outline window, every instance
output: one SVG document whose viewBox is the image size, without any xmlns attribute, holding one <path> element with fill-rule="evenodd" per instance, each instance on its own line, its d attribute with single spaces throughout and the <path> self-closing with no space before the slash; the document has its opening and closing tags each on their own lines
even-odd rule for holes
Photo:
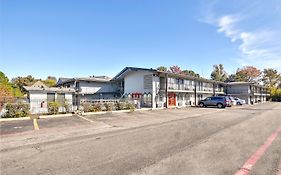
<svg viewBox="0 0 281 175">
<path fill-rule="evenodd" d="M 47 102 L 54 102 L 55 100 L 55 93 L 47 93 Z"/>
<path fill-rule="evenodd" d="M 76 82 L 76 88 L 77 90 L 80 86 L 80 83 L 78 82 Z"/>
<path fill-rule="evenodd" d="M 57 94 L 57 102 L 61 104 L 64 104 L 65 102 L 65 94 L 63 93 L 61 94 Z"/>
</svg>

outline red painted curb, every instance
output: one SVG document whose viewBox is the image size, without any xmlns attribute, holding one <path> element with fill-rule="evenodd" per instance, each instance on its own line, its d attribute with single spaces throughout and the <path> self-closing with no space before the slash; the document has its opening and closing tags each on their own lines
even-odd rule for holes
<svg viewBox="0 0 281 175">
<path fill-rule="evenodd" d="M 256 163 L 262 156 L 272 143 L 276 138 L 281 131 L 281 126 L 279 126 L 279 127 L 276 131 L 272 133 L 261 147 L 252 155 L 240 169 L 234 174 L 237 175 L 248 175 L 252 169 L 253 167 Z"/>
</svg>

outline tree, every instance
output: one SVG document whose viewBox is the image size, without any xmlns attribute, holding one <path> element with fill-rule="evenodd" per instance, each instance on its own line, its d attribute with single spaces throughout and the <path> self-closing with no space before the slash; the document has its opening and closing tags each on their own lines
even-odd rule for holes
<svg viewBox="0 0 281 175">
<path fill-rule="evenodd" d="M 10 100 L 13 95 L 13 89 L 10 84 L 9 81 L 9 80 L 5 74 L 1 71 L 0 72 L 0 111 L 2 110 L 4 103 L 5 103 Z"/>
<path fill-rule="evenodd" d="M 170 67 L 170 71 L 175 74 L 181 74 L 182 72 L 180 67 L 176 65 L 174 65 Z"/>
<path fill-rule="evenodd" d="M 187 75 L 194 77 L 200 78 L 199 77 L 201 76 L 192 70 L 184 70 L 183 69 L 182 74 Z"/>
<path fill-rule="evenodd" d="M 236 80 L 236 74 L 230 74 L 225 81 L 226 82 L 235 82 Z"/>
<path fill-rule="evenodd" d="M 238 68 L 235 75 L 235 79 L 236 81 L 253 82 L 259 82 L 259 78 L 261 74 L 261 71 L 255 67 L 251 66 L 247 66 L 240 69 Z"/>
<path fill-rule="evenodd" d="M 224 66 L 221 64 L 217 65 L 213 65 L 213 72 L 211 74 L 211 78 L 214 80 L 218 81 L 222 81 L 222 82 L 226 81 L 228 76 L 225 70 L 224 71 Z"/>
<path fill-rule="evenodd" d="M 33 84 L 37 81 L 35 78 L 30 75 L 29 75 L 25 77 L 19 77 L 21 76 L 12 79 L 12 83 L 13 83 L 20 88 L 21 92 L 24 92 L 24 90 L 23 86 L 29 86 Z"/>
<path fill-rule="evenodd" d="M 2 83 L 7 82 L 5 83 L 9 82 L 9 80 L 7 76 L 1 71 L 0 72 L 0 83 Z"/>
<path fill-rule="evenodd" d="M 270 68 L 266 69 L 264 69 L 263 72 L 262 80 L 264 84 L 265 85 L 270 87 L 274 87 L 278 86 L 278 82 L 279 84 L 281 80 L 281 75 L 279 74 L 277 70 Z"/>
<path fill-rule="evenodd" d="M 57 81 L 56 77 L 52 76 L 48 76 L 46 80 L 43 81 L 43 83 L 49 87 L 55 87 L 57 82 Z"/>
<path fill-rule="evenodd" d="M 163 66 L 161 66 L 157 68 L 158 71 L 167 72 L 168 68 L 167 70 L 167 67 Z"/>
</svg>

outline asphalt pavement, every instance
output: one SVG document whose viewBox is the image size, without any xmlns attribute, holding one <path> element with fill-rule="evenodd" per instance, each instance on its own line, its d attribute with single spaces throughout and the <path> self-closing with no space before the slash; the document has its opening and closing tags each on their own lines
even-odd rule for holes
<svg viewBox="0 0 281 175">
<path fill-rule="evenodd" d="M 251 174 L 278 174 L 281 157 L 281 133 L 276 131 L 281 125 L 281 103 L 266 103 L 252 106 L 228 108 L 224 110 L 204 108 L 200 109 L 196 108 L 191 109 L 150 111 L 125 114 L 119 114 L 98 116 L 74 116 L 70 118 L 62 118 L 54 120 L 38 120 L 40 130 L 21 131 L 9 133 L 7 128 L 12 127 L 11 122 L 1 124 L 1 128 L 5 128 L 1 136 L 1 174 L 154 174 L 192 174 L 201 175 L 234 174 L 241 169 L 254 154 L 262 147 L 269 137 L 277 133 L 263 153 L 255 157 L 252 167 L 246 170 Z M 56 131 L 58 127 L 62 129 Z M 96 128 L 100 128 L 98 132 Z"/>
</svg>

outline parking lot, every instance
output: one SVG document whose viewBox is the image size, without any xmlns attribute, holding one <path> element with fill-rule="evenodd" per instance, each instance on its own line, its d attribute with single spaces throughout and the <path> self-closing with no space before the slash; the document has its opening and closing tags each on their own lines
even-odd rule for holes
<svg viewBox="0 0 281 175">
<path fill-rule="evenodd" d="M 84 114 L 81 116 L 75 114 L 75 115 L 64 117 L 46 117 L 42 119 L 37 119 L 37 123 L 39 127 L 39 130 L 47 131 L 52 129 L 75 128 L 81 127 L 84 128 L 92 128 L 98 126 L 116 127 L 123 128 L 149 124 L 155 122 L 167 121 L 189 117 L 195 117 L 204 114 L 219 112 L 223 111 L 224 109 L 209 108 L 205 108 L 187 107 L 189 108 L 173 109 L 167 109 L 151 111 L 139 111 L 120 113 L 96 114 L 90 115 Z M 21 120 L 15 121 L 1 122 L 1 129 L 0 133 L 5 136 L 8 135 L 26 132 L 34 132 L 34 124 L 32 119 L 28 120 Z M 237 106 L 236 108 L 242 108 Z"/>
<path fill-rule="evenodd" d="M 191 107 L 179 109 L 169 109 L 150 111 L 137 111 L 130 113 L 122 113 L 74 116 L 30 120 L 1 122 L 1 169 L 3 174 L 135 174 L 233 174 L 242 168 L 243 164 L 260 148 L 267 139 L 281 124 L 281 103 L 266 103 L 252 106 L 247 105 L 228 108 L 224 109 Z M 275 139 L 250 171 L 254 174 L 278 174 L 281 155 L 281 138 L 278 131 Z M 35 130 L 35 121 L 39 130 Z"/>
</svg>

